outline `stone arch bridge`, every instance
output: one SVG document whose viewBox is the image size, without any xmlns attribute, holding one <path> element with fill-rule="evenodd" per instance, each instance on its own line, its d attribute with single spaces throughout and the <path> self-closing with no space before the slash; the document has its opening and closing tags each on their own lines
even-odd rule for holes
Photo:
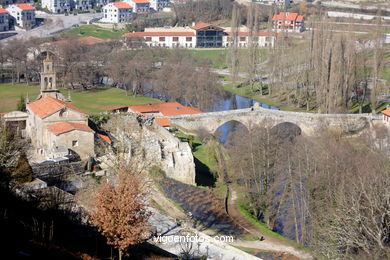
<svg viewBox="0 0 390 260">
<path fill-rule="evenodd" d="M 302 112 L 292 112 L 276 110 L 266 109 L 259 107 L 251 107 L 253 108 L 243 109 L 187 115 L 173 116 L 168 117 L 172 125 L 176 126 L 189 133 L 195 133 L 202 129 L 210 133 L 214 133 L 223 124 L 230 121 L 237 121 L 245 125 L 248 129 L 252 126 L 262 124 L 268 127 L 272 127 L 282 123 L 291 123 L 297 125 L 301 130 L 303 134 L 311 136 L 316 135 L 326 129 L 338 129 L 348 134 L 356 134 L 372 125 L 370 121 L 380 118 L 374 117 L 370 114 L 322 114 Z"/>
</svg>

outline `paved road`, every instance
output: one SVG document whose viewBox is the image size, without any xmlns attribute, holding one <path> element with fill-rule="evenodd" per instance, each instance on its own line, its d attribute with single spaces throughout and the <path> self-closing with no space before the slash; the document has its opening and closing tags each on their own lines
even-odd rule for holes
<svg viewBox="0 0 390 260">
<path fill-rule="evenodd" d="M 157 235 L 161 236 L 163 242 L 156 242 L 153 238 L 148 241 L 173 254 L 178 255 L 182 254 L 184 252 L 189 252 L 190 255 L 197 256 L 208 255 L 207 259 L 224 260 L 261 260 L 260 258 L 253 256 L 230 245 L 228 243 L 222 242 L 214 237 L 209 236 L 192 228 L 188 227 L 184 228 L 176 225 L 173 220 L 154 209 L 150 208 L 152 215 L 149 220 L 149 224 L 157 230 Z M 199 242 L 191 241 L 187 243 L 182 240 L 181 242 L 177 241 L 176 242 L 172 241 L 175 237 L 178 239 L 183 239 L 187 235 L 199 238 Z"/>
<path fill-rule="evenodd" d="M 26 40 L 32 37 L 45 38 L 51 36 L 57 32 L 68 29 L 72 27 L 72 25 L 79 24 L 90 20 L 93 18 L 98 18 L 103 15 L 100 13 L 93 13 L 79 14 L 75 16 L 73 15 L 66 16 L 63 14 L 48 14 L 41 12 L 35 17 L 45 19 L 45 23 L 40 26 L 28 31 L 19 31 L 17 35 L 1 40 L 4 42 L 17 38 Z"/>
</svg>

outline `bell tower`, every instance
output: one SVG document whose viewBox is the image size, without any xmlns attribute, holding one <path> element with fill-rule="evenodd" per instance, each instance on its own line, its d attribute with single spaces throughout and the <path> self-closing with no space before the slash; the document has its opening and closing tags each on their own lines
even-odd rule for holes
<svg viewBox="0 0 390 260">
<path fill-rule="evenodd" d="M 64 101 L 70 102 L 69 101 L 71 100 L 66 99 L 60 92 L 56 87 L 56 74 L 53 67 L 53 60 L 48 56 L 43 62 L 43 68 L 41 72 L 41 92 L 37 99 L 47 96 Z"/>
<path fill-rule="evenodd" d="M 41 92 L 42 94 L 46 92 L 59 92 L 56 88 L 56 76 L 53 67 L 53 60 L 48 57 L 43 62 L 43 69 L 41 73 Z"/>
</svg>

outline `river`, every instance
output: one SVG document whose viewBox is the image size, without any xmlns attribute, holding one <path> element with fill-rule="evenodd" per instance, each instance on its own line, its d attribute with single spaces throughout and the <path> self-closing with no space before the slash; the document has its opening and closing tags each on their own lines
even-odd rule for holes
<svg viewBox="0 0 390 260">
<path fill-rule="evenodd" d="M 227 92 L 226 98 L 217 103 L 212 107 L 211 112 L 220 111 L 249 108 L 258 103 L 261 107 L 269 109 L 280 110 L 279 108 L 262 103 L 259 102 L 252 99 L 240 96 L 233 93 Z M 241 124 L 235 121 L 230 121 L 220 126 L 217 130 L 220 138 L 221 143 L 225 144 L 229 135 L 229 133 Z"/>
</svg>

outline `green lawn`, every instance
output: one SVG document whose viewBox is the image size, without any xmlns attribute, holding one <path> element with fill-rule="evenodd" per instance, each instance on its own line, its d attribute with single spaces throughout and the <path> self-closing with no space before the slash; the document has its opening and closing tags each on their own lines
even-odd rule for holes
<svg viewBox="0 0 390 260">
<path fill-rule="evenodd" d="M 123 29 L 116 29 L 118 30 L 111 29 L 107 29 L 100 27 L 96 25 L 82 25 L 82 26 L 74 28 L 71 29 L 65 32 L 64 35 L 75 35 L 78 37 L 83 37 L 90 36 L 102 39 L 118 39 L 124 34 L 128 32 L 127 30 Z"/>
<path fill-rule="evenodd" d="M 227 69 L 230 62 L 230 49 L 226 49 L 220 48 L 222 49 L 189 49 L 193 54 L 199 57 L 206 58 L 210 59 L 212 68 L 221 69 Z M 245 63 L 249 60 L 248 57 L 250 54 L 248 49 L 239 49 L 238 54 L 240 62 L 239 63 L 240 71 L 245 71 L 247 66 Z M 260 62 L 265 61 L 268 57 L 268 48 L 260 48 L 259 51 L 259 56 Z"/>
<path fill-rule="evenodd" d="M 133 95 L 126 96 L 124 90 L 113 88 L 102 88 L 97 90 L 81 91 L 69 91 L 64 89 L 60 91 L 67 97 L 69 92 L 71 96 L 72 104 L 84 111 L 90 113 L 95 113 L 104 111 L 108 109 L 121 106 L 142 104 L 151 103 L 157 103 L 162 101 L 155 99 L 142 96 L 138 96 L 134 97 Z M 34 100 L 38 95 L 40 91 L 39 86 L 28 86 L 25 84 L 0 84 L 0 94 L 1 98 L 0 107 L 0 112 L 7 112 L 15 110 L 18 102 L 21 96 L 26 97 L 28 94 L 30 101 Z"/>
<path fill-rule="evenodd" d="M 293 246 L 297 248 L 303 249 L 304 247 L 296 242 L 280 235 L 279 233 L 274 232 L 267 227 L 266 224 L 255 219 L 246 208 L 246 207 L 241 204 L 239 204 L 238 208 L 241 214 L 254 226 L 261 232 L 265 235 L 272 237 L 274 237 L 284 241 Z"/>
<path fill-rule="evenodd" d="M 190 52 L 197 56 L 202 58 L 206 58 L 210 59 L 212 68 L 225 69 L 228 67 L 227 62 L 228 62 L 227 58 L 229 50 L 227 49 L 204 49 L 206 50 L 198 49 L 191 49 Z"/>
</svg>

